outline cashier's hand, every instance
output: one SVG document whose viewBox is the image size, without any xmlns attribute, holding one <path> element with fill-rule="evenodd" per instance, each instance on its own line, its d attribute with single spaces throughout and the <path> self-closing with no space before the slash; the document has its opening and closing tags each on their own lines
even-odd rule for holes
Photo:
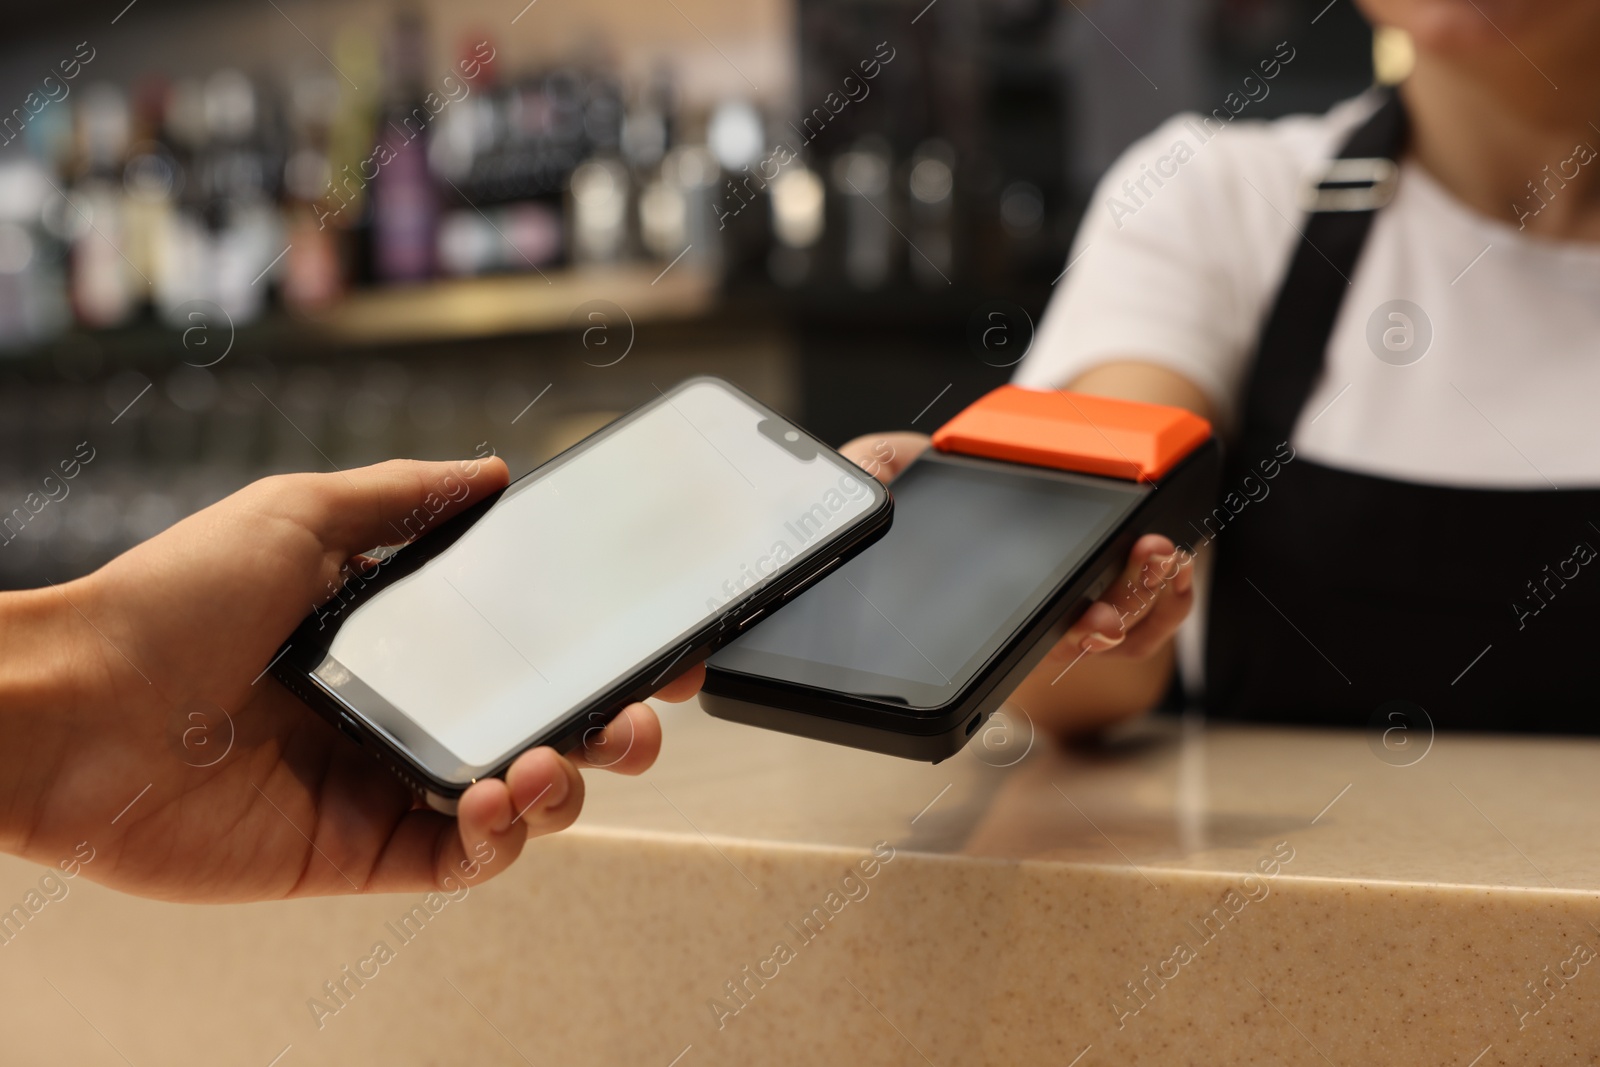
<svg viewBox="0 0 1600 1067">
<path fill-rule="evenodd" d="M 430 527 L 508 482 L 504 462 L 490 458 L 462 463 L 395 461 L 342 473 L 289 475 L 261 480 L 131 550 L 85 579 L 0 600 L 0 672 L 26 665 L 22 686 L 8 684 L 0 709 L 0 847 L 51 866 L 93 852 L 81 874 L 131 893 L 173 900 L 224 902 L 360 892 L 448 890 L 497 874 L 519 855 L 527 836 L 559 831 L 577 818 L 585 792 L 579 768 L 587 763 L 634 775 L 650 767 L 660 747 L 660 724 L 646 704 L 633 704 L 572 760 L 542 748 L 521 755 L 503 780 L 482 780 L 464 793 L 455 819 L 421 807 L 403 785 L 280 686 L 264 668 L 303 617 L 330 597 L 350 568 L 370 565 L 359 552 L 403 540 L 401 523 Z M 685 700 L 697 690 L 704 672 L 698 667 L 659 694 L 666 700 Z"/>
<path fill-rule="evenodd" d="M 1166 651 L 1166 646 L 1193 606 L 1193 556 L 1162 535 L 1145 535 L 1135 543 L 1122 573 L 1047 655 L 1035 672 L 1035 678 L 1061 679 L 1064 670 L 1091 656 L 1136 662 Z M 841 453 L 887 484 L 929 446 L 927 435 L 894 432 L 859 437 L 840 447 Z M 1062 733 L 1094 724 L 1052 720 L 1047 725 L 1060 725 Z"/>
</svg>

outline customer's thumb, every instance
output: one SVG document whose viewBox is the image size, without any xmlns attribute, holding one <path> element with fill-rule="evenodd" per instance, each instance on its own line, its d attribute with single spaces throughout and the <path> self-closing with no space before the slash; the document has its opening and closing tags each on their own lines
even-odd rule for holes
<svg viewBox="0 0 1600 1067">
<path fill-rule="evenodd" d="M 343 560 L 377 546 L 402 544 L 432 530 L 457 513 L 508 483 L 508 470 L 501 459 L 493 456 L 479 459 L 441 462 L 393 460 L 367 467 L 316 476 L 299 508 L 301 520 L 331 553 Z"/>
</svg>

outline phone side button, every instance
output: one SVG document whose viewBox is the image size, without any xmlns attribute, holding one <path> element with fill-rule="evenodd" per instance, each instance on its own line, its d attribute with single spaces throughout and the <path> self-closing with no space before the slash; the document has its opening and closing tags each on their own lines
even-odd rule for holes
<svg viewBox="0 0 1600 1067">
<path fill-rule="evenodd" d="M 338 716 L 338 729 L 347 737 L 358 744 L 364 745 L 364 737 L 358 725 L 348 714 L 340 712 Z"/>
<path fill-rule="evenodd" d="M 1107 567 L 1094 581 L 1085 593 L 1086 598 L 1092 602 L 1098 600 L 1110 587 L 1119 571 L 1116 565 Z"/>
<path fill-rule="evenodd" d="M 743 619 L 738 626 L 738 631 L 741 632 L 767 614 L 766 609 L 760 609 Z"/>
<path fill-rule="evenodd" d="M 815 573 L 786 594 L 783 599 L 787 601 L 795 597 L 832 571 L 841 561 L 843 557 L 838 557 L 826 564 Z"/>
</svg>

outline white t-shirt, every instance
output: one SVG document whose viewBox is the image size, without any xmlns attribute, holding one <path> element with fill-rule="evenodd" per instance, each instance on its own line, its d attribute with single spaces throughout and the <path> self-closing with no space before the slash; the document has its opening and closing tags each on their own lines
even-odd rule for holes
<svg viewBox="0 0 1600 1067">
<path fill-rule="evenodd" d="M 1377 216 L 1343 303 L 1320 377 L 1290 439 L 1298 455 L 1328 466 L 1415 482 L 1493 488 L 1600 487 L 1600 244 L 1551 241 L 1519 232 L 1509 203 L 1505 221 L 1484 217 L 1458 202 L 1416 163 L 1406 162 L 1394 200 Z M 1058 388 L 1098 364 L 1129 356 L 1177 370 L 1209 395 L 1226 429 L 1236 427 L 1249 361 L 1303 223 L 1296 193 L 1308 174 L 1327 161 L 1376 104 L 1371 95 L 1345 102 L 1323 116 L 1202 125 L 1199 116 L 1177 116 L 1131 147 L 1099 184 L 1062 280 L 1015 380 L 1024 385 Z M 1410 301 L 1423 315 L 1404 309 L 1384 308 L 1392 300 Z M 1431 342 L 1420 359 L 1413 359 L 1431 327 Z"/>
</svg>

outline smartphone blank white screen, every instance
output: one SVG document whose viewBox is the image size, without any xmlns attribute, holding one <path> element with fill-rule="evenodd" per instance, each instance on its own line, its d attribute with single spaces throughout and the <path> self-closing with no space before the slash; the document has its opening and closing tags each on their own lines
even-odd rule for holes
<svg viewBox="0 0 1600 1067">
<path fill-rule="evenodd" d="M 572 456 L 518 482 L 462 536 L 419 570 L 385 587 L 353 610 L 335 635 L 319 676 L 337 688 L 339 670 L 352 673 L 468 765 L 485 766 L 581 706 L 625 675 L 673 646 L 758 579 L 773 574 L 875 506 L 866 475 L 825 453 L 804 461 L 756 429 L 765 414 L 714 382 L 693 381 Z"/>
</svg>

